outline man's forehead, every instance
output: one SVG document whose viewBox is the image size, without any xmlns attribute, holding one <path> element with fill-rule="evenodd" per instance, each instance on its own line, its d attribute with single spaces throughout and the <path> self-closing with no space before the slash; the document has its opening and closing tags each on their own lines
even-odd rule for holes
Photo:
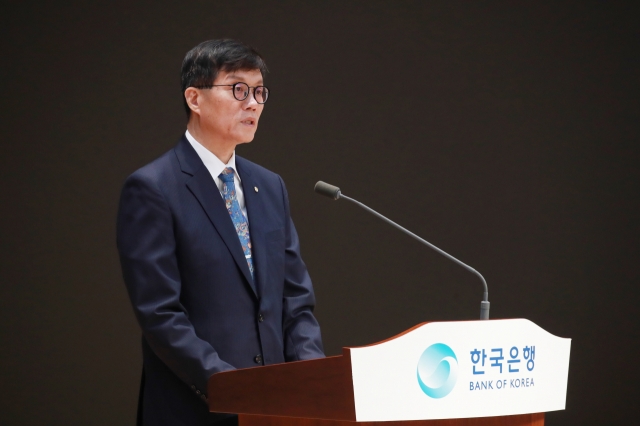
<svg viewBox="0 0 640 426">
<path fill-rule="evenodd" d="M 258 69 L 254 69 L 252 70 L 246 70 L 224 71 L 220 71 L 216 80 L 223 81 L 232 81 L 249 82 L 259 84 L 263 84 L 263 77 L 261 71 Z"/>
</svg>

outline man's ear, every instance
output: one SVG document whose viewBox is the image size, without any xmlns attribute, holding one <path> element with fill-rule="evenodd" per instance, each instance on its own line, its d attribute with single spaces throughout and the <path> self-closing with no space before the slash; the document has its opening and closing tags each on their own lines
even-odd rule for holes
<svg viewBox="0 0 640 426">
<path fill-rule="evenodd" d="M 185 99 L 187 104 L 192 111 L 199 114 L 200 110 L 199 106 L 200 94 L 196 88 L 192 87 L 188 87 L 184 93 Z"/>
</svg>

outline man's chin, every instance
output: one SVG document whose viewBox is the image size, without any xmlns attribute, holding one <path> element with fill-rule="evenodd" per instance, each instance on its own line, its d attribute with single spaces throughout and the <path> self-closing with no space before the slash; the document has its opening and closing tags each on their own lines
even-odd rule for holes
<svg viewBox="0 0 640 426">
<path fill-rule="evenodd" d="M 252 135 L 248 135 L 241 139 L 241 142 L 238 143 L 238 145 L 242 144 L 246 144 L 252 142 L 255 137 L 253 133 Z"/>
</svg>

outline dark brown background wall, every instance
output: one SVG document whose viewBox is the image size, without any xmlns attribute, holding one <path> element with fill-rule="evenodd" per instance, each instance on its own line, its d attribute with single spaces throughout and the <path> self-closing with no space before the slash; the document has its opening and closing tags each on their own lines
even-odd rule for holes
<svg viewBox="0 0 640 426">
<path fill-rule="evenodd" d="M 287 183 L 304 254 L 314 281 L 327 352 L 384 339 L 422 321 L 476 319 L 482 293 L 477 278 L 351 205 L 318 197 L 311 188 L 320 179 L 340 185 L 344 192 L 372 206 L 483 272 L 489 284 L 493 318 L 527 317 L 555 335 L 573 338 L 567 411 L 547 414 L 547 425 L 623 424 L 637 407 L 639 371 L 638 269 L 639 205 L 639 49 L 638 16 L 628 3 L 579 1 L 569 2 L 333 1 L 311 2 L 75 2 L 23 2 L 5 5 L 2 14 L 2 118 L 1 165 L 2 281 L 0 288 L 1 371 L 0 423 L 15 425 L 133 425 L 140 366 L 139 335 L 119 273 L 114 226 L 119 191 L 125 176 L 173 146 L 185 127 L 178 80 L 180 64 L 185 52 L 203 39 L 236 37 L 260 49 L 272 70 L 266 81 L 274 94 L 263 115 L 256 139 L 238 153 L 281 174 Z"/>
</svg>

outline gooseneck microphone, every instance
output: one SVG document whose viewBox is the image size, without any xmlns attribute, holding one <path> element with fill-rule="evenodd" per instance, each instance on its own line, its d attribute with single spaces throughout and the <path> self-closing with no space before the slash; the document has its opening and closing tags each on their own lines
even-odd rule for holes
<svg viewBox="0 0 640 426">
<path fill-rule="evenodd" d="M 362 208 L 422 243 L 478 276 L 482 281 L 484 288 L 483 300 L 481 301 L 480 312 L 480 320 L 489 320 L 489 314 L 490 304 L 488 300 L 488 286 L 483 276 L 478 271 L 430 243 L 367 206 L 356 200 L 342 194 L 339 188 L 319 180 L 314 187 L 314 191 L 320 194 L 336 200 L 341 199 L 345 199 L 357 205 Z"/>
</svg>

